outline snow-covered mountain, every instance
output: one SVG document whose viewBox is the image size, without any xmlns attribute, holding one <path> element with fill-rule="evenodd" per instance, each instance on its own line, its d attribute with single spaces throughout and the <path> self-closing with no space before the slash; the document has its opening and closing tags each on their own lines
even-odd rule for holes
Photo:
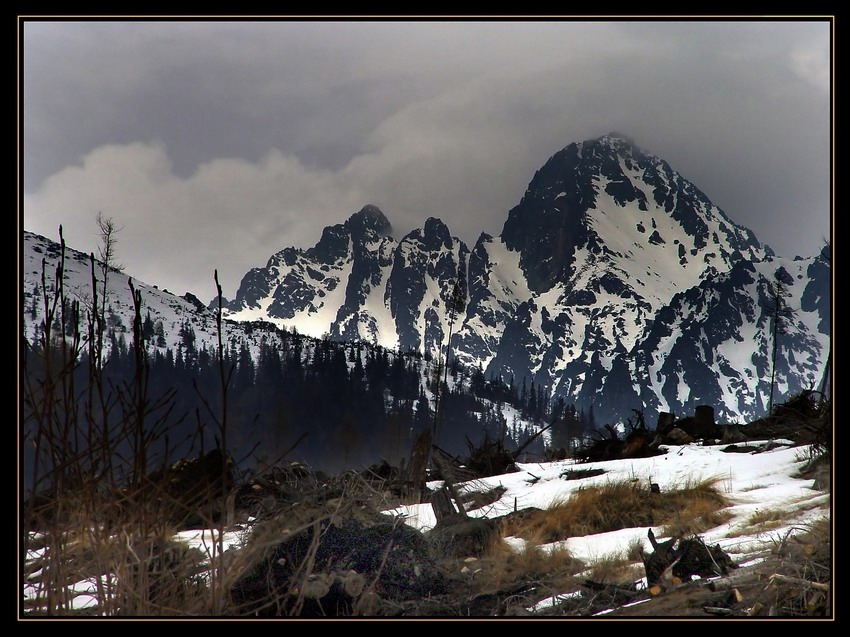
<svg viewBox="0 0 850 637">
<path fill-rule="evenodd" d="M 586 406 L 591 403 L 601 419 L 617 419 L 634 407 L 644 407 L 651 418 L 659 409 L 687 415 L 700 403 L 714 404 L 721 419 L 749 418 L 763 413 L 769 391 L 770 328 L 766 307 L 766 285 L 779 269 L 790 292 L 789 306 L 797 310 L 796 323 L 780 340 L 778 396 L 816 384 L 826 357 L 829 329 L 829 268 L 824 256 L 798 262 L 777 258 L 747 230 L 735 224 L 698 189 L 660 159 L 642 151 L 625 137 L 613 134 L 579 144 L 571 144 L 551 158 L 535 176 L 519 205 L 510 211 L 500 239 L 482 239 L 472 252 L 501 272 L 495 285 L 484 270 L 470 273 L 470 290 L 480 280 L 482 290 L 472 293 L 474 314 L 496 314 L 501 334 L 484 345 L 478 325 L 466 323 L 459 336 L 469 359 L 484 360 L 488 370 L 503 377 L 530 378 L 553 394 Z"/>
<path fill-rule="evenodd" d="M 340 340 L 361 340 L 395 349 L 437 351 L 447 338 L 446 304 L 460 265 L 465 270 L 468 250 L 464 243 L 451 235 L 446 225 L 438 219 L 429 218 L 422 229 L 414 230 L 398 242 L 388 235 L 392 226 L 376 206 L 367 205 L 344 223 L 325 228 L 318 244 L 306 250 L 289 247 L 272 256 L 265 267 L 252 269 L 243 279 L 234 300 L 227 304 L 227 318 L 239 321 L 260 318 L 314 337 L 327 335 Z"/>
<path fill-rule="evenodd" d="M 767 285 L 779 270 L 787 285 L 795 318 L 788 334 L 780 336 L 777 389 L 780 396 L 818 383 L 827 356 L 829 337 L 829 255 L 792 260 L 778 258 L 748 230 L 734 223 L 703 193 L 661 159 L 640 149 L 624 135 L 613 133 L 597 139 L 571 144 L 551 157 L 534 176 L 519 204 L 510 210 L 500 237 L 482 234 L 471 250 L 435 217 L 397 242 L 390 236 L 391 224 L 378 208 L 368 205 L 341 224 L 326 228 L 319 242 L 310 249 L 285 248 L 245 276 L 234 300 L 228 303 L 228 316 L 234 320 L 263 319 L 310 335 L 362 340 L 390 347 L 438 353 L 449 335 L 447 303 L 459 272 L 468 285 L 467 307 L 453 326 L 452 351 L 466 364 L 519 384 L 524 380 L 586 408 L 593 405 L 599 418 L 614 421 L 634 407 L 687 413 L 702 401 L 714 404 L 721 419 L 749 418 L 763 413 L 769 392 L 771 329 L 766 306 Z"/>
<path fill-rule="evenodd" d="M 181 297 L 152 285 L 133 279 L 133 286 L 142 293 L 142 319 L 149 317 L 157 336 L 148 340 L 148 346 L 164 352 L 167 348 L 177 352 L 186 338 L 181 333 L 187 325 L 192 328 L 194 345 L 197 349 L 215 350 L 217 346 L 217 330 L 215 314 L 190 292 Z M 48 301 L 52 303 L 56 282 L 56 270 L 60 262 L 61 244 L 42 236 L 25 231 L 23 239 L 21 304 L 23 309 L 21 328 L 24 336 L 29 342 L 35 342 L 45 315 L 42 274 L 46 285 Z M 92 297 L 92 270 L 90 256 L 66 246 L 65 250 L 62 286 L 66 297 L 80 302 L 80 328 L 85 335 L 91 311 Z M 129 286 L 131 278 L 128 274 L 112 271 L 107 274 L 107 333 L 113 333 L 116 341 L 123 340 L 127 346 L 131 342 L 134 311 L 133 301 Z M 274 343 L 278 337 L 277 330 L 270 325 L 240 323 L 225 321 L 223 325 L 223 341 L 228 344 L 232 341 L 244 342 L 255 355 L 263 338 Z M 101 264 L 96 261 L 94 273 L 98 288 L 98 296 L 102 294 L 102 277 Z M 107 353 L 111 346 L 111 339 L 104 340 Z"/>
</svg>

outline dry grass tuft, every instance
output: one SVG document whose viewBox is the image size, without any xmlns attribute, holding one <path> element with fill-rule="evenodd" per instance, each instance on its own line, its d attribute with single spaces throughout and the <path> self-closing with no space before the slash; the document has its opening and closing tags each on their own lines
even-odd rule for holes
<svg viewBox="0 0 850 637">
<path fill-rule="evenodd" d="M 824 507 L 828 508 L 828 503 L 814 502 L 805 502 L 796 507 L 775 509 L 757 509 L 738 526 L 728 533 L 726 537 L 737 537 L 747 535 L 753 535 L 766 533 L 788 525 L 803 512 Z M 792 532 L 799 532 L 800 526 L 792 527 Z M 808 524 L 804 528 L 809 529 Z"/>
<path fill-rule="evenodd" d="M 627 528 L 665 525 L 665 532 L 699 533 L 728 521 L 730 514 L 722 510 L 730 504 L 719 488 L 722 478 L 717 477 L 695 482 L 687 482 L 661 493 L 652 493 L 641 483 L 629 480 L 613 481 L 604 484 L 579 489 L 567 500 L 556 500 L 546 511 L 537 511 L 523 519 L 511 520 L 505 523 L 504 535 L 513 535 L 527 539 L 536 538 L 543 542 L 551 542 L 577 536 L 584 536 Z"/>
<path fill-rule="evenodd" d="M 771 526 L 774 528 L 784 521 L 792 517 L 793 513 L 787 510 L 781 509 L 767 510 L 769 509 L 758 509 L 748 517 L 747 523 L 754 526 L 762 526 L 766 527 Z"/>
<path fill-rule="evenodd" d="M 479 580 L 480 590 L 484 593 L 503 590 L 522 584 L 537 582 L 553 590 L 562 590 L 576 583 L 574 574 L 584 569 L 585 565 L 574 557 L 565 546 L 558 546 L 543 549 L 538 541 L 528 541 L 521 550 L 516 551 L 504 542 L 497 543 L 479 562 L 480 573 Z"/>
<path fill-rule="evenodd" d="M 644 551 L 643 545 L 643 541 L 641 537 L 635 537 L 629 544 L 626 550 L 626 557 L 629 561 L 633 562 L 642 560 Z"/>
<path fill-rule="evenodd" d="M 639 562 L 640 555 L 635 559 L 631 558 L 630 551 L 602 556 L 593 560 L 586 578 L 596 583 L 616 586 L 626 588 L 634 584 L 635 580 L 643 575 L 643 565 Z"/>
</svg>

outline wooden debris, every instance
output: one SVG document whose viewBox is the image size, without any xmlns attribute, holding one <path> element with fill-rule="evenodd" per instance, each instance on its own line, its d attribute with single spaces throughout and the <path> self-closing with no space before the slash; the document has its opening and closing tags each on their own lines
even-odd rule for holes
<svg viewBox="0 0 850 637">
<path fill-rule="evenodd" d="M 730 424 L 722 427 L 722 433 L 721 444 L 730 444 L 743 442 L 747 440 L 747 438 L 741 431 L 738 425 L 734 424 Z"/>
<path fill-rule="evenodd" d="M 502 439 L 492 440 L 486 434 L 484 440 L 476 446 L 467 436 L 467 445 L 469 449 L 469 456 L 463 463 L 471 478 L 476 478 L 515 472 L 518 470 L 515 464 L 515 456 L 505 450 Z"/>
<path fill-rule="evenodd" d="M 458 512 L 451 500 L 451 497 L 447 489 L 444 487 L 433 492 L 431 496 L 431 503 L 438 525 L 444 524 L 447 519 L 452 519 L 457 517 Z"/>
<path fill-rule="evenodd" d="M 832 431 L 831 402 L 817 400 L 818 391 L 804 390 L 799 394 L 792 397 L 786 402 L 775 407 L 770 416 L 739 426 L 740 432 L 751 439 L 787 438 L 799 443 L 808 444 L 822 444 L 829 448 Z"/>
<path fill-rule="evenodd" d="M 591 590 L 599 592 L 605 592 L 611 594 L 612 597 L 617 596 L 623 597 L 627 599 L 633 599 L 641 597 L 644 595 L 644 591 L 634 590 L 616 586 L 615 585 L 592 581 L 593 580 L 585 580 L 582 586 Z"/>
<path fill-rule="evenodd" d="M 562 472 L 559 477 L 565 480 L 577 480 L 595 476 L 604 474 L 606 471 L 600 468 L 586 469 L 575 469 L 571 468 Z"/>
<path fill-rule="evenodd" d="M 776 573 L 769 577 L 770 584 L 776 584 L 777 582 L 795 585 L 807 588 L 813 588 L 820 591 L 828 592 L 831 587 L 827 584 L 807 580 L 799 578 Z"/>
<path fill-rule="evenodd" d="M 681 558 L 677 558 L 671 563 L 664 570 L 659 577 L 659 581 L 665 584 L 669 587 L 677 585 L 676 580 L 681 584 L 681 579 L 673 575 L 673 570 L 678 564 Z"/>
<path fill-rule="evenodd" d="M 758 448 L 754 446 L 732 444 L 720 450 L 723 452 L 726 453 L 752 453 Z"/>
<path fill-rule="evenodd" d="M 481 556 L 485 554 L 499 537 L 497 526 L 494 522 L 485 518 L 468 518 L 464 519 L 456 518 L 454 523 L 435 526 L 427 535 L 428 542 L 432 549 L 432 553 L 441 557 L 465 558 L 471 556 Z"/>
<path fill-rule="evenodd" d="M 672 427 L 675 420 L 675 414 L 668 412 L 660 412 L 659 415 L 656 429 L 657 433 L 663 435 L 667 434 Z"/>
<path fill-rule="evenodd" d="M 521 454 L 540 436 L 554 425 L 556 421 L 554 419 L 550 424 L 540 429 L 514 451 L 508 451 L 504 445 L 504 439 L 491 440 L 487 434 L 480 444 L 476 445 L 467 437 L 466 439 L 469 450 L 469 456 L 463 463 L 468 479 L 485 477 L 504 474 L 518 471 L 516 463 Z"/>
<path fill-rule="evenodd" d="M 648 457 L 665 453 L 657 448 L 656 435 L 647 429 L 642 410 L 633 410 L 635 417 L 627 419 L 627 433 L 624 439 L 620 439 L 617 430 L 609 424 L 604 425 L 610 437 L 596 440 L 591 445 L 578 448 L 575 452 L 575 457 L 583 462 L 589 462 L 619 459 Z"/>
<path fill-rule="evenodd" d="M 468 517 L 459 494 L 455 485 L 455 476 L 451 466 L 443 454 L 442 450 L 434 445 L 432 456 L 435 465 L 439 470 L 445 484 L 445 487 L 451 495 L 458 508 L 456 512 L 462 518 Z"/>
<path fill-rule="evenodd" d="M 732 615 L 734 611 L 730 608 L 718 607 L 711 607 L 707 606 L 702 609 L 707 613 L 713 615 L 727 616 Z"/>
<path fill-rule="evenodd" d="M 824 593 L 819 590 L 815 590 L 809 598 L 806 604 L 806 608 L 807 614 L 812 615 L 816 613 L 820 609 L 824 602 L 825 598 Z"/>
<path fill-rule="evenodd" d="M 699 405 L 695 407 L 694 415 L 695 431 L 695 436 L 701 438 L 705 438 L 714 436 L 716 432 L 716 425 L 715 421 L 714 408 L 709 405 Z"/>
<path fill-rule="evenodd" d="M 652 529 L 649 529 L 647 535 L 654 552 L 643 556 L 644 565 L 647 578 L 647 583 L 652 586 L 662 581 L 665 573 L 675 560 L 673 547 L 678 538 L 673 538 L 660 544 L 656 539 Z"/>
<path fill-rule="evenodd" d="M 707 586 L 713 591 L 721 591 L 733 589 L 733 588 L 747 585 L 758 581 L 761 577 L 756 571 L 746 571 L 745 572 L 734 574 L 707 582 Z"/>
<path fill-rule="evenodd" d="M 431 444 L 431 428 L 425 428 L 417 437 L 411 450 L 410 462 L 404 475 L 402 475 L 402 479 L 409 484 L 412 492 L 422 494 L 425 489 L 429 451 Z"/>
<path fill-rule="evenodd" d="M 507 490 L 505 486 L 498 486 L 482 491 L 473 490 L 464 492 L 461 496 L 465 508 L 467 512 L 478 509 L 492 504 L 498 501 Z"/>
<path fill-rule="evenodd" d="M 675 537 L 662 543 L 657 541 L 650 528 L 647 535 L 654 550 L 651 554 L 642 556 L 648 585 L 663 584 L 672 585 L 673 579 L 678 578 L 680 582 L 689 582 L 694 574 L 702 577 L 727 574 L 730 569 L 737 568 L 728 555 L 717 545 L 709 547 L 697 536 L 679 541 L 681 537 Z"/>
<path fill-rule="evenodd" d="M 669 444 L 684 445 L 694 441 L 693 437 L 680 428 L 674 426 L 667 434 L 663 440 Z"/>
<path fill-rule="evenodd" d="M 756 616 L 764 609 L 764 605 L 758 602 L 756 602 L 748 611 L 747 615 L 751 617 Z"/>
</svg>

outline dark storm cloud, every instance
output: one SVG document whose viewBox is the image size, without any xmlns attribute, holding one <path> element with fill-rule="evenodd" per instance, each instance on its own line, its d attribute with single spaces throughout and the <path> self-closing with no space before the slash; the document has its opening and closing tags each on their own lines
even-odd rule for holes
<svg viewBox="0 0 850 637">
<path fill-rule="evenodd" d="M 482 230 L 498 235 L 508 210 L 517 203 L 535 170 L 563 145 L 618 130 L 669 162 L 731 216 L 782 254 L 812 254 L 829 230 L 829 23 L 336 23 L 138 24 L 28 23 L 25 35 L 25 227 L 52 236 L 61 221 L 70 245 L 90 251 L 94 240 L 94 216 L 99 209 L 125 227 L 122 258 L 131 273 L 179 292 L 189 288 L 210 297 L 210 271 L 218 266 L 227 292 L 233 293 L 240 276 L 286 245 L 312 245 L 325 225 L 339 222 L 368 202 L 382 207 L 400 235 L 437 215 L 470 244 Z"/>
</svg>

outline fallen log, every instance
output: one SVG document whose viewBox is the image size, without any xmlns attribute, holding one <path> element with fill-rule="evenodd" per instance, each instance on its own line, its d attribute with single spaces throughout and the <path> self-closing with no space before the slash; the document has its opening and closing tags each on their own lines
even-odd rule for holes
<svg viewBox="0 0 850 637">
<path fill-rule="evenodd" d="M 731 590 L 737 587 L 743 586 L 757 582 L 763 577 L 758 573 L 751 571 L 732 575 L 708 581 L 704 584 L 712 591 L 722 591 Z"/>
</svg>

